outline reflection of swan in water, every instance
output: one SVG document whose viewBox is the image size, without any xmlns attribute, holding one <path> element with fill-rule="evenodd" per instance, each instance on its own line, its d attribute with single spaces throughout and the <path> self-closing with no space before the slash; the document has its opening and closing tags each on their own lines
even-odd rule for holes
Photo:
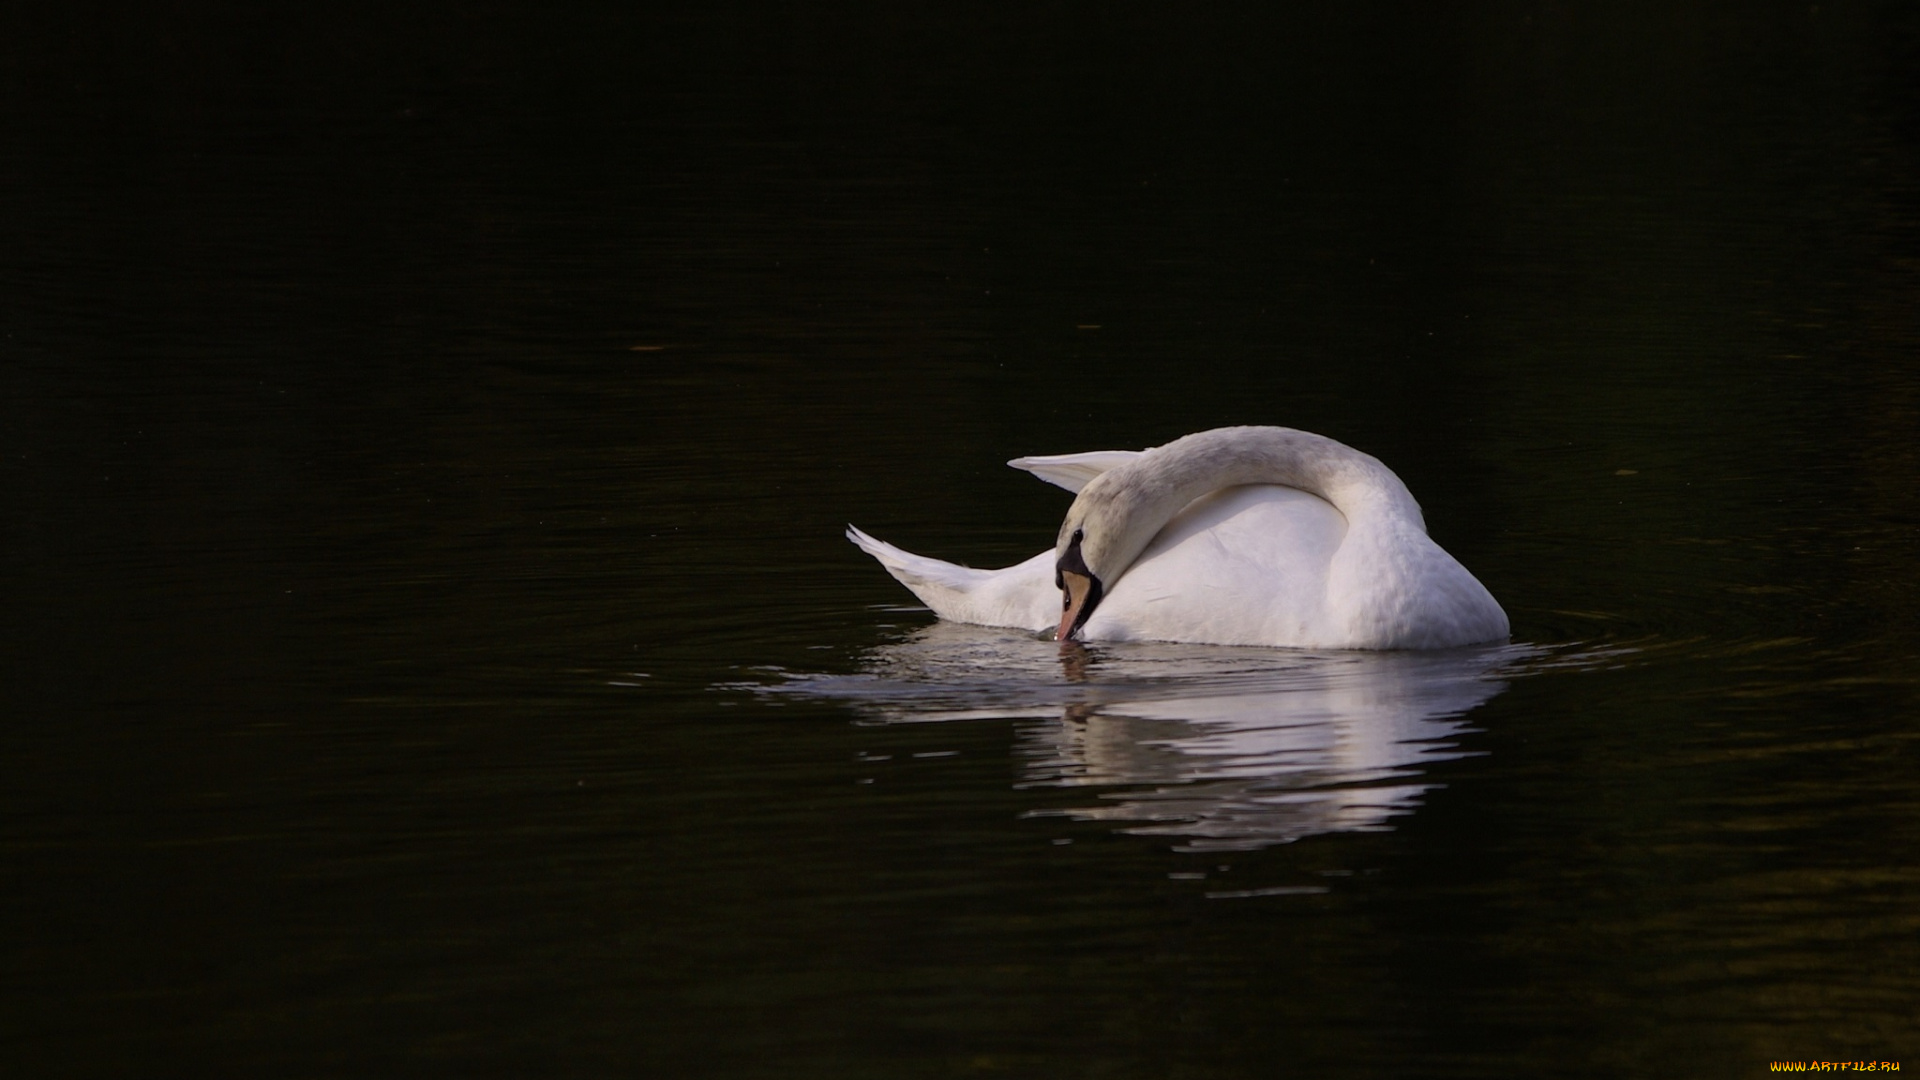
<svg viewBox="0 0 1920 1080">
<path fill-rule="evenodd" d="M 1431 784 L 1421 778 L 1421 766 L 1461 755 L 1455 739 L 1467 727 L 1461 717 L 1503 690 L 1502 671 L 1536 650 L 1502 646 L 1414 653 L 1300 652 L 1159 644 L 1117 645 L 1086 654 L 1015 632 L 941 622 L 870 653 L 859 676 L 796 676 L 766 690 L 824 696 L 844 701 L 875 722 L 894 723 L 997 719 L 1031 720 L 1021 731 L 1025 786 L 1099 789 L 1100 804 L 1038 813 L 1135 824 L 1126 831 L 1183 837 L 1188 850 L 1256 848 L 1323 832 L 1380 829 L 1391 816 L 1411 810 Z M 1079 675 L 1062 680 L 1062 660 L 1086 662 Z"/>
</svg>

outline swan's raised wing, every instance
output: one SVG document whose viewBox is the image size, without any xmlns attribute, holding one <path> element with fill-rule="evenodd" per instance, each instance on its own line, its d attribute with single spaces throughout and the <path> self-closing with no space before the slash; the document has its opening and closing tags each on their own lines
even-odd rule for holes
<svg viewBox="0 0 1920 1080">
<path fill-rule="evenodd" d="M 1139 457 L 1142 451 L 1093 451 L 1079 454 L 1023 457 L 1010 460 L 1009 465 L 1029 472 L 1068 491 L 1077 493 L 1096 476 Z"/>
</svg>

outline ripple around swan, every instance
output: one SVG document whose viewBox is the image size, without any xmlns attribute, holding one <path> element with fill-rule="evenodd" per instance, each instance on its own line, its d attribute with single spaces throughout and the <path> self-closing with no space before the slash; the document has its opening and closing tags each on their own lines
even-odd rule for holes
<svg viewBox="0 0 1920 1080">
<path fill-rule="evenodd" d="M 1099 804 L 1033 813 L 1124 823 L 1128 832 L 1179 837 L 1185 850 L 1251 849 L 1327 832 L 1382 829 L 1393 816 L 1411 811 L 1432 785 L 1422 767 L 1466 754 L 1459 744 L 1469 713 L 1504 690 L 1508 679 L 1535 665 L 1567 662 L 1533 646 L 1506 645 L 1428 652 L 1321 652 L 1168 644 L 1136 644 L 1066 649 L 1030 634 L 942 622 L 867 652 L 856 674 L 772 673 L 776 681 L 741 685 L 758 693 L 830 698 L 852 708 L 865 723 L 892 724 L 1014 719 L 1031 722 L 1020 728 L 1021 786 L 1098 789 Z"/>
</svg>

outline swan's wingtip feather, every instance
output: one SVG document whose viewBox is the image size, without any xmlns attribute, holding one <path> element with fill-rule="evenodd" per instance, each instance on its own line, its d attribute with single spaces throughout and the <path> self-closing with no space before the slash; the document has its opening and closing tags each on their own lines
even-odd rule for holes
<svg viewBox="0 0 1920 1080">
<path fill-rule="evenodd" d="M 1077 493 L 1099 474 L 1140 457 L 1140 451 L 1094 451 L 1079 454 L 1025 456 L 1009 460 L 1007 465 L 1028 472 L 1052 484 Z"/>
<path fill-rule="evenodd" d="M 867 533 L 850 523 L 846 527 L 845 538 L 869 554 L 880 557 L 882 552 L 892 547 Z"/>
</svg>

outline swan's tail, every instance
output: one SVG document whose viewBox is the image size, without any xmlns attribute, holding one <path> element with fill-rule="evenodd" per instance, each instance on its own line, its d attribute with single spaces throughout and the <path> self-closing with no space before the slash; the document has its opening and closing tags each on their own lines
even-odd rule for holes
<svg viewBox="0 0 1920 1080">
<path fill-rule="evenodd" d="M 880 563 L 940 618 L 981 625 L 1018 627 L 1032 629 L 1051 625 L 1058 594 L 1052 585 L 1052 551 L 1046 551 L 1017 566 L 999 570 L 976 569 L 916 555 L 879 540 L 850 525 L 845 536 Z"/>
<path fill-rule="evenodd" d="M 988 572 L 913 554 L 869 535 L 849 524 L 846 534 L 848 539 L 878 561 L 896 578 L 937 612 L 941 609 L 933 596 L 948 591 L 963 590 L 979 582 Z"/>
</svg>

